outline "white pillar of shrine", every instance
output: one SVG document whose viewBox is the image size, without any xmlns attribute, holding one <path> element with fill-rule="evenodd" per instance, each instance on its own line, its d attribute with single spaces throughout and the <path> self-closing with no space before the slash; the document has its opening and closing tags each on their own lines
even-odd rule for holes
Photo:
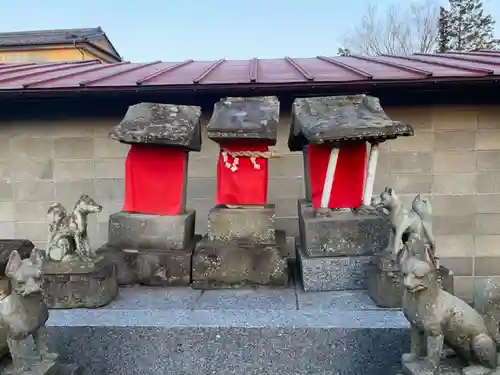
<svg viewBox="0 0 500 375">
<path fill-rule="evenodd" d="M 321 201 L 320 206 L 322 208 L 328 208 L 329 203 L 332 189 L 334 178 L 337 162 L 339 150 L 338 148 L 333 147 L 330 152 L 330 155 L 327 169 L 323 188 Z"/>
<path fill-rule="evenodd" d="M 379 145 L 376 143 L 372 143 L 370 149 L 369 159 L 368 164 L 368 170 L 364 189 L 363 200 L 363 205 L 367 206 L 371 205 L 371 201 L 372 199 L 375 179 L 379 150 Z"/>
</svg>

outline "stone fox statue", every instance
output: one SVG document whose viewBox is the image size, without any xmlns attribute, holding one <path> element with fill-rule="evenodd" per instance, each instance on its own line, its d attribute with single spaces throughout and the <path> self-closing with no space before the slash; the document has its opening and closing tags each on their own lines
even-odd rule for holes
<svg viewBox="0 0 500 375">
<path fill-rule="evenodd" d="M 77 201 L 72 212 L 68 215 L 66 209 L 59 203 L 53 204 L 49 209 L 47 214 L 49 219 L 49 235 L 47 247 L 47 257 L 52 260 L 56 261 L 60 261 L 73 254 L 86 258 L 94 255 L 90 247 L 87 229 L 88 219 L 88 215 L 92 213 L 100 213 L 102 210 L 102 206 L 98 204 L 90 197 L 84 194 Z"/>
<path fill-rule="evenodd" d="M 394 189 L 386 187 L 379 197 L 375 198 L 373 204 L 376 206 L 384 208 L 389 211 L 391 223 L 393 228 L 393 251 L 395 255 L 399 252 L 403 245 L 403 236 L 407 236 L 411 233 L 416 233 L 421 235 L 423 239 L 426 239 L 433 252 L 435 248 L 435 242 L 432 231 L 432 224 L 431 219 L 432 209 L 430 203 L 426 200 L 422 200 L 418 194 L 413 201 L 411 210 L 406 209 L 399 197 L 395 194 Z"/>
<path fill-rule="evenodd" d="M 398 255 L 398 259 L 405 289 L 403 297 L 403 312 L 411 325 L 411 352 L 403 355 L 403 362 L 411 362 L 421 359 L 436 375 L 444 343 L 469 365 L 461 371 L 466 374 L 478 367 L 489 369 L 496 369 L 498 365 L 497 360 L 497 353 L 498 325 L 492 324 L 488 325 L 488 320 L 464 301 L 440 288 L 435 266 L 432 261 L 430 251 L 427 246 L 423 246 L 418 234 L 413 234 L 409 239 L 407 243 Z M 485 314 L 499 317 L 500 311 L 495 304 L 488 304 L 486 300 L 494 301 L 500 294 L 492 293 L 488 295 L 483 290 L 479 292 L 485 306 L 491 306 L 482 310 Z M 418 256 L 414 248 L 424 248 L 425 257 Z"/>
<path fill-rule="evenodd" d="M 49 316 L 49 313 L 42 294 L 43 281 L 42 266 L 42 259 L 37 249 L 33 249 L 30 258 L 22 260 L 18 252 L 14 250 L 10 255 L 5 272 L 12 282 L 12 293 L 0 302 L 0 329 L 7 330 L 7 342 L 14 366 L 18 370 L 25 370 L 33 362 L 33 358 L 26 358 L 23 354 L 22 342 L 29 336 L 33 336 L 37 354 L 41 357 L 37 360 L 53 360 L 57 359 L 57 354 L 49 352 L 46 341 L 46 331 L 45 324 Z"/>
</svg>

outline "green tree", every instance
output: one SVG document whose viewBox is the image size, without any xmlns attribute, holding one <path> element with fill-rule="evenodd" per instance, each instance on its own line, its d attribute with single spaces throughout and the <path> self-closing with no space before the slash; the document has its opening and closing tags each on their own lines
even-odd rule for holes
<svg viewBox="0 0 500 375">
<path fill-rule="evenodd" d="M 350 56 L 351 54 L 350 50 L 347 48 L 340 48 L 339 47 L 337 55 L 338 54 L 340 56 Z"/>
<path fill-rule="evenodd" d="M 494 38 L 493 30 L 494 32 L 495 21 L 490 14 L 485 14 L 483 0 L 449 0 L 449 9 L 440 13 L 439 36 L 440 45 L 438 49 L 442 52 L 449 51 L 477 51 L 483 49 L 491 50 L 498 49 L 500 44 L 498 40 Z"/>
<path fill-rule="evenodd" d="M 450 24 L 450 13 L 444 7 L 440 7 L 439 19 L 438 24 L 438 41 L 437 52 L 445 52 L 450 50 L 451 35 Z"/>
</svg>

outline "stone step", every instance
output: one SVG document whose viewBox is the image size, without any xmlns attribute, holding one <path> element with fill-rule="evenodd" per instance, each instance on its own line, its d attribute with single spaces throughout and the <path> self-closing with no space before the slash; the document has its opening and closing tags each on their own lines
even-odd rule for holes
<svg viewBox="0 0 500 375">
<path fill-rule="evenodd" d="M 310 375 L 356 374 L 379 375 L 394 374 L 400 367 L 400 355 L 409 347 L 408 324 L 401 311 L 377 308 L 364 291 L 305 293 L 294 288 L 278 289 L 257 289 L 198 291 L 188 288 L 160 288 L 132 287 L 122 288 L 119 298 L 104 308 L 92 310 L 52 310 L 48 324 L 51 344 L 59 349 L 65 359 L 83 366 L 86 374 L 137 375 L 235 374 Z"/>
</svg>

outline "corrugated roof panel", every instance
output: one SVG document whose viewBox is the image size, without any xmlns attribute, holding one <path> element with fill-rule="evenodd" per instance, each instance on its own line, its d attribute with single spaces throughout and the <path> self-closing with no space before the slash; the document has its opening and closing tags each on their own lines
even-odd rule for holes
<svg viewBox="0 0 500 375">
<path fill-rule="evenodd" d="M 336 81 L 340 82 L 351 81 L 356 81 L 366 79 L 366 77 L 347 68 L 334 64 L 339 59 L 331 58 L 327 60 L 316 58 L 299 58 L 294 60 L 313 75 L 315 81 L 322 82 Z"/>
<path fill-rule="evenodd" d="M 85 61 L 46 63 L 24 63 L 0 64 L 0 91 L 19 90 L 96 90 L 108 88 L 115 90 L 122 88 L 156 86 L 179 86 L 195 88 L 199 86 L 255 84 L 310 84 L 316 82 L 338 84 L 366 82 L 395 82 L 456 79 L 469 78 L 473 79 L 500 79 L 500 53 L 489 52 L 474 53 L 418 54 L 410 56 L 393 56 L 387 55 L 372 57 L 367 56 L 298 58 L 232 60 L 167 62 L 102 64 L 97 61 Z"/>
<path fill-rule="evenodd" d="M 286 83 L 307 82 L 307 79 L 291 64 L 284 59 L 258 59 L 258 83 Z"/>
</svg>

